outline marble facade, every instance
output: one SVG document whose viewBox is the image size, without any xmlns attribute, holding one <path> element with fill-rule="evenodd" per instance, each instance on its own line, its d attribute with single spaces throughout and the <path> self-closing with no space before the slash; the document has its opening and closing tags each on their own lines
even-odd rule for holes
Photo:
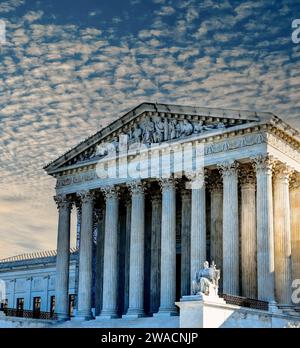
<svg viewBox="0 0 300 348">
<path fill-rule="evenodd" d="M 7 307 L 17 309 L 17 304 L 19 298 L 24 300 L 23 310 L 33 310 L 33 304 L 35 296 L 40 298 L 41 311 L 46 312 L 51 312 L 51 298 L 55 297 L 57 289 L 56 285 L 57 279 L 56 251 L 48 251 L 46 252 L 41 252 L 21 255 L 16 257 L 0 260 L 0 280 L 5 282 L 5 298 Z M 68 294 L 66 301 L 68 314 L 70 310 L 70 306 L 69 295 L 75 296 L 76 292 L 75 279 L 75 272 L 78 255 L 77 249 L 71 249 L 69 260 L 68 285 L 66 290 Z"/>
<path fill-rule="evenodd" d="M 190 295 L 192 277 L 206 259 L 214 261 L 221 270 L 221 289 L 223 293 L 244 296 L 270 302 L 271 306 L 283 305 L 291 306 L 291 283 L 299 274 L 300 246 L 299 209 L 300 137 L 298 132 L 271 113 L 263 113 L 159 104 L 143 103 L 45 167 L 46 172 L 57 179 L 55 200 L 58 208 L 57 273 L 56 293 L 57 303 L 56 311 L 60 319 L 68 320 L 67 301 L 69 271 L 70 217 L 72 207 L 80 208 L 78 292 L 77 318 L 92 319 L 93 239 L 97 241 L 95 312 L 97 320 L 120 317 L 129 318 L 148 315 L 169 316 L 177 314 L 175 303 L 181 296 Z M 201 156 L 201 168 L 190 166 L 188 171 L 177 159 L 177 152 L 190 147 L 193 160 Z M 131 176 L 133 167 L 139 176 Z"/>
</svg>

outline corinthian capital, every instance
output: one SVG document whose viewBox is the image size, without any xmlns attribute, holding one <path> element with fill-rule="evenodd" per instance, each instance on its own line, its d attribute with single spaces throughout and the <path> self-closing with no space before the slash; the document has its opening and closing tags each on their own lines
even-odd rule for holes
<svg viewBox="0 0 300 348">
<path fill-rule="evenodd" d="M 161 188 L 161 190 L 163 190 L 173 188 L 176 186 L 176 182 L 177 183 L 175 178 L 171 177 L 167 178 L 159 178 L 159 180 L 158 181 Z"/>
<path fill-rule="evenodd" d="M 207 177 L 207 170 L 203 168 L 203 169 L 196 171 L 185 172 L 185 175 L 189 181 L 186 185 L 186 188 L 189 189 L 199 189 L 206 185 L 205 184 Z"/>
<path fill-rule="evenodd" d="M 255 169 L 257 174 L 264 173 L 271 175 L 272 173 L 272 169 L 275 163 L 275 161 L 273 157 L 269 155 L 261 154 L 251 158 L 254 168 Z"/>
<path fill-rule="evenodd" d="M 95 196 L 94 192 L 87 190 L 85 191 L 81 191 L 77 193 L 77 195 L 81 201 L 82 204 L 89 203 L 93 203 L 94 198 Z"/>
<path fill-rule="evenodd" d="M 112 185 L 110 186 L 108 186 L 101 188 L 102 193 L 103 192 L 105 199 L 113 198 L 117 198 L 119 197 L 120 189 L 118 186 Z"/>
<path fill-rule="evenodd" d="M 146 187 L 145 183 L 144 183 L 139 180 L 135 180 L 128 183 L 127 184 L 128 187 L 131 195 L 133 195 L 144 194 Z"/>
<path fill-rule="evenodd" d="M 284 180 L 288 182 L 292 175 L 294 171 L 289 167 L 286 165 L 282 163 L 278 162 L 274 167 L 273 170 L 275 181 L 276 179 L 283 180 Z"/>
<path fill-rule="evenodd" d="M 58 209 L 71 209 L 73 203 L 70 197 L 66 195 L 60 194 L 55 196 L 54 195 L 54 199 Z"/>
<path fill-rule="evenodd" d="M 218 168 L 223 178 L 226 177 L 236 176 L 238 173 L 239 165 L 237 162 L 233 161 L 226 161 L 218 165 Z"/>
<path fill-rule="evenodd" d="M 291 175 L 290 182 L 290 186 L 291 190 L 296 190 L 300 188 L 300 174 L 299 172 L 295 172 Z"/>
</svg>

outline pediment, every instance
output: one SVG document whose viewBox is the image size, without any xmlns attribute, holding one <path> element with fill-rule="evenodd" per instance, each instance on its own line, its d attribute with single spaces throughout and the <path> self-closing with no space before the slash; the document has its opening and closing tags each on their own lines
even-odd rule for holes
<svg viewBox="0 0 300 348">
<path fill-rule="evenodd" d="M 134 146 L 134 144 L 143 144 L 147 145 L 156 144 L 173 141 L 199 135 L 208 134 L 218 131 L 222 132 L 226 129 L 247 123 L 259 122 L 262 118 L 255 113 L 220 109 L 200 108 L 184 106 L 176 106 L 160 104 L 142 104 L 91 137 L 87 139 L 44 168 L 50 175 L 59 169 L 82 163 L 86 163 L 93 160 L 107 156 L 107 143 L 118 152 L 120 148 L 125 142 L 129 146 Z M 264 117 L 270 117 L 271 114 L 265 113 Z"/>
</svg>

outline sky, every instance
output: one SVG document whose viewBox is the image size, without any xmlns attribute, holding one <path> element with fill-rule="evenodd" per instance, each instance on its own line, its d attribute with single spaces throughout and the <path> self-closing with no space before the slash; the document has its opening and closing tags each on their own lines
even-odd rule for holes
<svg viewBox="0 0 300 348">
<path fill-rule="evenodd" d="M 0 259 L 22 253 L 56 248 L 57 220 L 57 210 L 53 200 L 55 181 L 42 170 L 43 166 L 140 103 L 145 101 L 214 107 L 271 111 L 300 130 L 300 45 L 292 41 L 292 21 L 300 17 L 300 2 L 295 0 L 222 1 L 204 0 L 62 0 L 9 0 L 0 2 L 0 24 L 5 22 L 5 39 L 0 41 Z M 72 237 L 74 243 L 75 227 L 73 218 Z"/>
</svg>

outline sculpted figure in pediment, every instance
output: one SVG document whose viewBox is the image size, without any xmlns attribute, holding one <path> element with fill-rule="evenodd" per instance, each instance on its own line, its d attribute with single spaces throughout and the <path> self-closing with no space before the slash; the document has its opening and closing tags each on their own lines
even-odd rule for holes
<svg viewBox="0 0 300 348">
<path fill-rule="evenodd" d="M 183 120 L 183 123 L 181 125 L 181 136 L 188 136 L 192 134 L 193 132 L 193 125 L 187 120 Z"/>
<path fill-rule="evenodd" d="M 169 131 L 170 139 L 175 139 L 177 134 L 176 128 L 177 124 L 177 120 L 173 119 L 171 121 L 170 119 L 169 126 Z"/>
<path fill-rule="evenodd" d="M 155 130 L 155 125 L 151 118 L 149 118 L 144 122 L 143 127 L 143 142 L 146 143 L 151 143 L 154 141 L 153 137 Z"/>
<path fill-rule="evenodd" d="M 160 117 L 158 117 L 155 121 L 155 129 L 154 138 L 154 142 L 158 142 L 159 143 L 164 141 L 165 125 L 163 119 Z"/>
</svg>

